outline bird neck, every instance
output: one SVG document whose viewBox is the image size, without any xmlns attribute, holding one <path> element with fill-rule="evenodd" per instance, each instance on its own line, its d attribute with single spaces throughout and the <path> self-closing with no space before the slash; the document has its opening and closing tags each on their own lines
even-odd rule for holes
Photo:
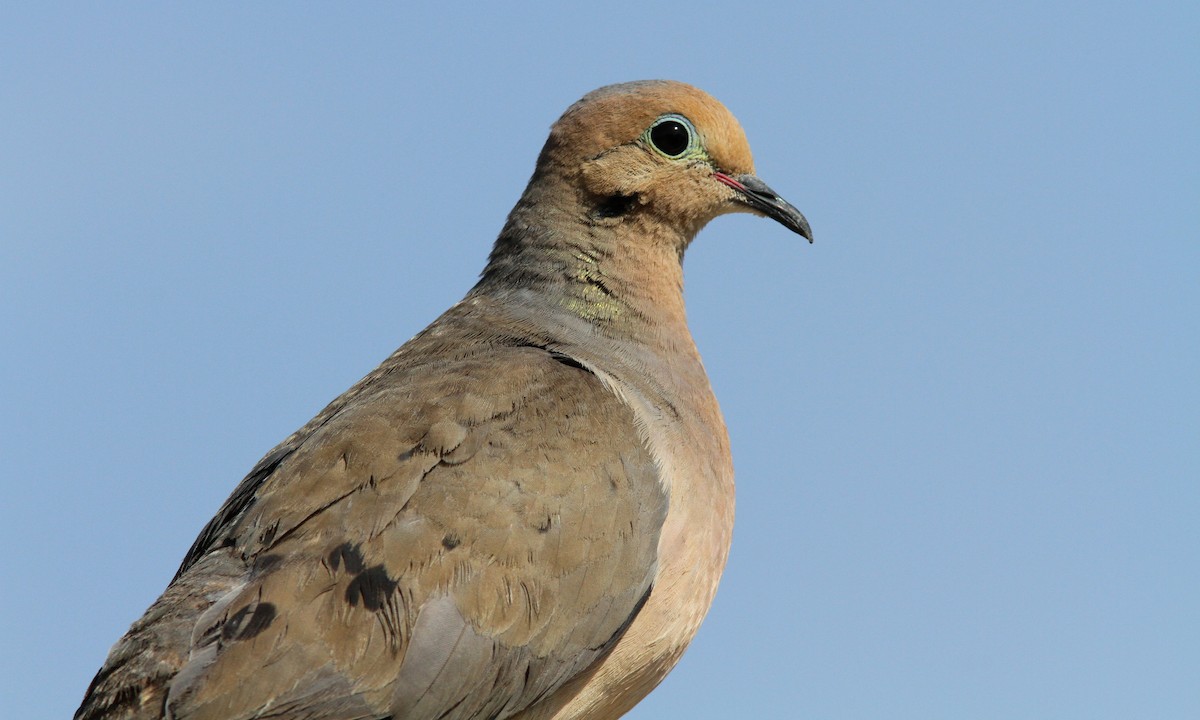
<svg viewBox="0 0 1200 720">
<path fill-rule="evenodd" d="M 509 302 L 518 297 L 523 304 L 534 304 L 550 315 L 564 314 L 577 318 L 607 337 L 653 343 L 657 339 L 677 346 L 685 337 L 690 347 L 683 297 L 682 255 L 691 238 L 653 217 L 635 198 L 592 199 L 584 197 L 567 182 L 547 182 L 536 176 L 509 216 L 472 295 L 504 296 Z"/>
</svg>

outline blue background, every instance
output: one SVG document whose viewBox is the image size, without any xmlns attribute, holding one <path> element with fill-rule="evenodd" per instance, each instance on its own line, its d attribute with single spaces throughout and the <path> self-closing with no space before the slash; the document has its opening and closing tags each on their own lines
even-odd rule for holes
<svg viewBox="0 0 1200 720">
<path fill-rule="evenodd" d="M 42 3 L 0 9 L 0 479 L 3 483 L 0 714 L 14 718 L 68 718 L 110 646 L 162 589 L 201 526 L 258 458 L 470 288 L 551 124 L 566 106 L 597 85 L 655 76 L 689 81 L 715 94 L 742 119 L 763 178 L 808 215 L 818 241 L 811 247 L 775 224 L 749 216 L 721 217 L 699 236 L 685 262 L 690 319 L 731 432 L 740 487 L 736 542 L 716 605 L 682 664 L 630 718 L 1200 718 L 1200 676 L 1200 6 L 1193 2 L 1012 2 L 555 4 L 492 11 L 433 5 Z"/>
</svg>

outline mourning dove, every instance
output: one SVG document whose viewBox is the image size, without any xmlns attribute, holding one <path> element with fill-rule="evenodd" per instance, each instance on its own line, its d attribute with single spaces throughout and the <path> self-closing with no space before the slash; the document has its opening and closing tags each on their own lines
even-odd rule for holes
<svg viewBox="0 0 1200 720">
<path fill-rule="evenodd" d="M 678 82 L 644 81 L 600 88 L 577 102 L 554 124 L 526 190 L 509 216 L 476 286 L 458 303 L 259 461 L 202 531 L 166 590 L 115 646 L 90 686 L 76 718 L 215 720 L 262 718 L 575 720 L 620 717 L 656 686 L 678 661 L 709 608 L 728 554 L 734 514 L 733 473 L 727 431 L 685 320 L 681 264 L 685 249 L 709 219 L 742 210 L 770 217 L 812 241 L 806 218 L 755 176 L 747 140 L 736 119 L 710 95 Z"/>
</svg>

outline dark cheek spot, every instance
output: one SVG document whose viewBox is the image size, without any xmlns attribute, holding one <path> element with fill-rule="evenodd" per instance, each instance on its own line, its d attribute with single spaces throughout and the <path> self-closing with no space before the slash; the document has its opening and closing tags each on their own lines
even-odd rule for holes
<svg viewBox="0 0 1200 720">
<path fill-rule="evenodd" d="M 460 540 L 455 534 L 449 533 L 443 537 L 442 542 L 443 547 L 447 550 L 453 550 L 461 544 Z"/>
<path fill-rule="evenodd" d="M 596 205 L 593 211 L 595 217 L 604 219 L 620 217 L 626 214 L 631 210 L 638 200 L 637 195 L 624 195 L 619 194 L 602 198 Z"/>
<path fill-rule="evenodd" d="M 274 620 L 277 614 L 274 604 L 267 602 L 262 602 L 245 606 L 229 617 L 222 627 L 221 636 L 223 640 L 246 640 L 256 636 L 268 628 Z"/>
<path fill-rule="evenodd" d="M 360 572 L 349 584 L 346 590 L 346 601 L 353 606 L 357 606 L 361 603 L 364 608 L 371 611 L 378 611 L 387 603 L 397 587 L 397 583 L 388 576 L 385 566 L 377 565 Z"/>
<path fill-rule="evenodd" d="M 538 532 L 543 534 L 548 532 L 552 526 L 552 517 L 547 516 L 540 522 L 536 528 Z"/>
</svg>

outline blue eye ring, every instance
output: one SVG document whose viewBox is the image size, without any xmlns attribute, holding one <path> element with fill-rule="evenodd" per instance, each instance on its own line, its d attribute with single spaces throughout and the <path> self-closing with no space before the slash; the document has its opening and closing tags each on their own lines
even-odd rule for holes
<svg viewBox="0 0 1200 720">
<path fill-rule="evenodd" d="M 698 146 L 698 140 L 696 130 L 689 120 L 681 115 L 671 113 L 658 118 L 645 132 L 644 137 L 650 146 L 666 157 L 675 159 L 683 157 Z"/>
</svg>

